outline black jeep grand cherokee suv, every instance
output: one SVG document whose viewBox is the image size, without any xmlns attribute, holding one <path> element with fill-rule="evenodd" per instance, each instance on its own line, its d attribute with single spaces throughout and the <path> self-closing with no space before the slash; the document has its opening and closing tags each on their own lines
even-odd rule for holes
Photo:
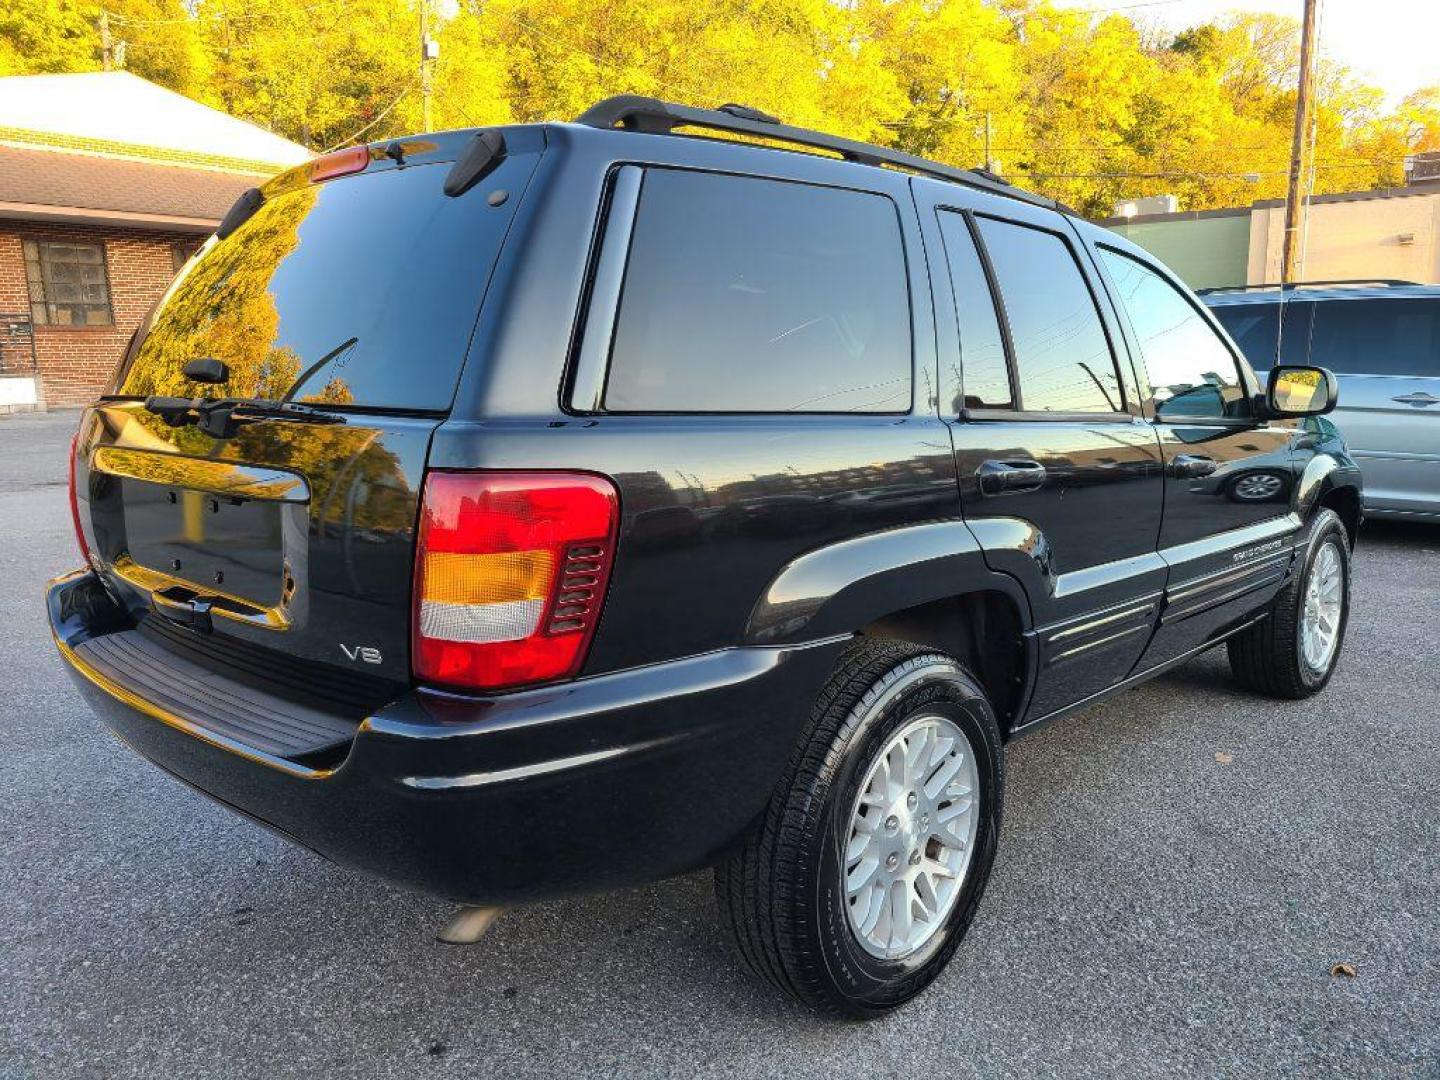
<svg viewBox="0 0 1440 1080">
<path fill-rule="evenodd" d="M 248 194 L 181 274 L 128 348 L 111 391 L 83 414 L 72 457 L 74 521 L 87 566 L 49 589 L 53 635 L 80 688 L 125 742 L 166 770 L 328 857 L 467 904 L 502 905 L 715 867 L 720 906 L 747 966 L 808 1003 L 851 1015 L 874 1015 L 908 1000 L 941 971 L 971 921 L 995 856 L 1007 740 L 1226 640 L 1237 679 L 1265 693 L 1300 698 L 1325 686 L 1343 643 L 1360 477 L 1341 444 L 1306 417 L 1334 407 L 1333 379 L 1321 369 L 1276 367 L 1265 390 L 1206 309 L 1147 253 L 1051 204 L 984 176 L 797 129 L 742 107 L 705 111 L 627 97 L 600 103 L 577 122 L 419 136 L 322 157 Z M 676 134 L 676 128 L 764 137 L 770 145 Z"/>
</svg>

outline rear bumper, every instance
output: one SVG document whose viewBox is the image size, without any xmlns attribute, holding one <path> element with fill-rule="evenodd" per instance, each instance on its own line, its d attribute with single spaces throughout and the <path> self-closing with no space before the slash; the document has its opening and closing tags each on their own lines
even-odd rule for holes
<svg viewBox="0 0 1440 1080">
<path fill-rule="evenodd" d="M 843 641 L 784 648 L 736 648 L 543 688 L 480 699 L 412 690 L 362 721 L 344 760 L 332 769 L 311 769 L 216 739 L 191 719 L 159 707 L 140 692 L 88 667 L 75 645 L 126 625 L 106 604 L 93 574 L 78 573 L 52 583 L 47 598 L 54 637 L 74 681 L 98 715 L 129 746 L 174 776 L 332 860 L 444 897 L 471 903 L 505 904 L 658 879 L 706 866 L 760 814 L 783 770 L 789 751 Z"/>
</svg>

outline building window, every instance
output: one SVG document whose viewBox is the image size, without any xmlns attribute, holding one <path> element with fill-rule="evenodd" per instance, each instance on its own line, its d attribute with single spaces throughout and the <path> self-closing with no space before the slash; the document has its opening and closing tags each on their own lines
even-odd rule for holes
<svg viewBox="0 0 1440 1080">
<path fill-rule="evenodd" d="M 36 324 L 67 326 L 110 325 L 113 321 L 103 245 L 88 243 L 65 243 L 25 240 L 23 245 L 32 317 Z"/>
</svg>

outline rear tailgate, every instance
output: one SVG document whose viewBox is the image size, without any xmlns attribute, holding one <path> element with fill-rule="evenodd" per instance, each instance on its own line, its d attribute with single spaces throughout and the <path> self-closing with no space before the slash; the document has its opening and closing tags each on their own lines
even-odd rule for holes
<svg viewBox="0 0 1440 1080">
<path fill-rule="evenodd" d="M 359 718 L 409 681 L 410 602 L 417 503 L 431 434 L 449 411 L 475 322 L 510 220 L 543 146 L 538 130 L 511 129 L 508 155 L 474 192 L 451 198 L 441 191 L 450 163 L 469 136 L 410 142 L 403 168 L 378 153 L 364 172 L 316 184 L 295 173 L 266 186 L 266 200 L 232 235 L 211 241 L 185 269 L 130 346 L 111 394 L 86 416 L 77 445 L 77 512 L 97 570 L 140 622 L 127 649 L 134 665 L 164 668 L 150 677 L 158 694 L 166 679 L 190 681 L 210 671 L 314 708 Z M 174 427 L 144 407 L 146 395 L 236 397 L 307 402 L 341 419 L 323 426 L 267 419 L 246 421 L 230 438 L 215 438 L 193 425 Z M 221 386 L 196 385 L 181 373 L 186 363 L 201 356 L 221 360 L 230 374 Z M 503 186 L 512 197 L 493 206 L 485 194 Z"/>
<path fill-rule="evenodd" d="M 294 674 L 301 687 L 324 693 L 328 679 L 309 667 L 334 668 L 397 685 L 408 680 L 409 605 L 416 503 L 434 419 L 350 417 L 344 425 L 316 427 L 262 421 L 245 427 L 231 440 L 213 440 L 192 428 L 171 429 L 136 402 L 100 406 L 91 415 L 77 468 L 77 495 L 93 558 L 102 574 L 135 612 L 165 619 L 166 628 L 211 638 L 206 652 L 222 654 L 231 641 L 260 675 Z M 202 457 L 189 453 L 198 437 L 208 444 Z"/>
</svg>

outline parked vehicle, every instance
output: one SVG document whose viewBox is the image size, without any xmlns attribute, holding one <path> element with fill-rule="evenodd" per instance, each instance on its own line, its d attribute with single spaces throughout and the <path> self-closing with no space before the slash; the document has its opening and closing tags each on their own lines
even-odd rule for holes
<svg viewBox="0 0 1440 1080">
<path fill-rule="evenodd" d="M 1365 476 L 1365 513 L 1379 517 L 1440 520 L 1440 287 L 1400 282 L 1336 282 L 1286 288 L 1263 286 L 1208 291 L 1202 297 L 1259 371 L 1269 370 L 1276 362 L 1320 365 L 1338 374 L 1342 398 L 1336 420 Z"/>
<path fill-rule="evenodd" d="M 1226 641 L 1237 680 L 1263 693 L 1298 699 L 1324 688 L 1341 652 L 1348 610 L 1350 550 L 1360 518 L 1359 473 L 1339 440 L 1312 426 L 1336 399 L 1328 372 L 1277 366 L 1264 389 L 1200 302 L 1145 252 L 1043 199 L 978 174 L 788 126 L 740 106 L 713 112 L 623 97 L 598 104 L 576 122 L 427 135 L 318 158 L 242 200 L 133 339 L 111 391 L 83 414 L 72 457 L 72 505 L 85 567 L 50 587 L 52 631 L 78 685 L 123 741 L 174 775 L 330 858 L 465 904 L 499 906 L 714 867 L 721 912 L 748 967 L 806 1003 L 854 1017 L 881 1014 L 923 990 L 949 960 L 973 918 L 996 854 L 1007 741 Z M 683 126 L 827 151 L 829 156 L 676 133 Z M 1235 496 L 1260 475 L 1283 479 L 1272 499 Z"/>
</svg>

